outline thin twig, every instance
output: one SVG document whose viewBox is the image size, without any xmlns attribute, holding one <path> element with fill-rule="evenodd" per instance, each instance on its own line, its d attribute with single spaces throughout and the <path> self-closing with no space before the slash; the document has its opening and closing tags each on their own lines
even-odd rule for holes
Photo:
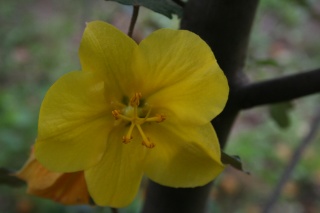
<svg viewBox="0 0 320 213">
<path fill-rule="evenodd" d="M 279 197 L 284 186 L 290 177 L 294 169 L 298 163 L 302 155 L 306 148 L 312 141 L 316 135 L 318 129 L 320 124 L 320 110 L 317 110 L 316 114 L 310 125 L 310 130 L 306 135 L 301 141 L 301 142 L 294 152 L 291 159 L 288 164 L 283 173 L 280 179 L 271 195 L 264 208 L 261 213 L 269 213 L 272 209 L 273 205 L 275 204 Z"/>
<path fill-rule="evenodd" d="M 239 104 L 240 109 L 245 109 L 261 105 L 287 101 L 297 98 L 320 92 L 320 68 L 314 70 L 297 74 L 292 75 L 270 80 L 254 83 L 244 86 L 237 91 L 235 95 L 237 97 L 236 104 Z"/>
<path fill-rule="evenodd" d="M 133 13 L 132 15 L 130 24 L 128 32 L 128 36 L 132 37 L 136 21 L 137 21 L 138 13 L 139 15 L 139 10 L 140 6 L 136 5 L 134 5 L 133 8 Z"/>
<path fill-rule="evenodd" d="M 0 185 L 4 184 L 5 185 L 15 187 L 25 186 L 26 182 L 18 177 L 14 171 L 6 168 L 0 168 Z"/>
</svg>

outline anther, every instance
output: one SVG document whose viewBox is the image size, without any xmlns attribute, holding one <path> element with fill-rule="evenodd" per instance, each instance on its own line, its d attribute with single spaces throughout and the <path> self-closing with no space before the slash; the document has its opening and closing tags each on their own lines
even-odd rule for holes
<svg viewBox="0 0 320 213">
<path fill-rule="evenodd" d="M 112 113 L 113 116 L 116 120 L 119 119 L 120 111 L 121 110 L 113 110 Z"/>
<path fill-rule="evenodd" d="M 126 144 L 127 144 L 133 139 L 132 134 L 133 130 L 135 126 L 135 124 L 131 123 L 131 124 L 127 133 L 127 135 L 122 137 L 122 142 Z"/>
<path fill-rule="evenodd" d="M 117 120 L 120 118 L 124 120 L 131 121 L 132 121 L 132 119 L 124 115 L 122 115 L 120 110 L 114 110 L 113 109 L 112 114 L 116 121 Z"/>
<path fill-rule="evenodd" d="M 162 114 L 157 114 L 153 117 L 151 117 L 144 120 L 149 122 L 151 121 L 154 121 L 158 123 L 163 122 L 166 118 L 166 116 Z"/>
<path fill-rule="evenodd" d="M 146 146 L 147 148 L 151 148 L 155 147 L 155 144 L 149 141 L 151 140 L 147 137 L 146 136 L 143 131 L 140 125 L 136 125 L 143 140 L 142 143 L 142 145 Z"/>
<path fill-rule="evenodd" d="M 162 114 L 156 114 L 156 116 L 158 119 L 158 121 L 155 121 L 159 123 L 164 121 L 166 118 L 166 116 Z"/>
<path fill-rule="evenodd" d="M 123 135 L 122 141 L 124 144 L 128 144 L 132 139 L 132 137 L 124 136 Z"/>
<path fill-rule="evenodd" d="M 124 106 L 124 104 L 120 104 L 116 102 L 111 103 L 118 109 L 112 111 L 112 114 L 115 119 L 120 121 L 115 122 L 116 126 L 121 122 L 125 122 L 126 125 L 123 127 L 127 128 L 127 124 L 131 124 L 126 135 L 122 137 L 122 142 L 125 144 L 131 143 L 132 139 L 133 131 L 136 127 L 142 139 L 142 145 L 148 148 L 154 148 L 155 144 L 147 137 L 142 129 L 141 125 L 147 122 L 155 122 L 159 123 L 166 120 L 166 116 L 163 114 L 156 114 L 150 118 L 151 110 L 152 106 L 151 106 L 146 103 L 139 107 L 140 103 L 140 100 L 142 96 L 140 92 L 136 92 L 132 97 L 129 102 L 129 106 Z M 140 114 L 143 114 L 144 116 L 140 118 Z M 127 100 L 124 102 L 127 104 Z"/>
<path fill-rule="evenodd" d="M 148 140 L 143 140 L 142 143 L 142 145 L 147 147 L 148 148 L 154 148 L 155 146 L 155 144 L 151 142 L 150 142 L 149 138 L 145 138 Z"/>
<path fill-rule="evenodd" d="M 130 105 L 134 107 L 135 107 L 139 106 L 140 102 L 140 98 L 142 97 L 141 93 L 135 93 L 134 95 L 130 100 Z"/>
</svg>

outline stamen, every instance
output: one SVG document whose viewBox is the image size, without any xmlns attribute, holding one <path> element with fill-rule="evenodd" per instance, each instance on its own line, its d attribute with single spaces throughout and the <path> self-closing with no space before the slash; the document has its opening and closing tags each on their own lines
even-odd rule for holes
<svg viewBox="0 0 320 213">
<path fill-rule="evenodd" d="M 142 143 L 142 145 L 146 146 L 148 148 L 154 148 L 155 146 L 155 144 L 151 142 L 150 141 L 148 137 L 147 138 L 143 131 L 140 125 L 136 125 L 143 140 Z"/>
<path fill-rule="evenodd" d="M 130 137 L 124 136 L 122 137 L 122 141 L 124 144 L 128 144 L 130 141 L 131 143 L 132 137 L 128 138 Z"/>
<path fill-rule="evenodd" d="M 135 93 L 133 97 L 131 98 L 130 103 L 131 106 L 135 107 L 139 106 L 140 102 L 140 98 L 142 97 L 141 93 Z"/>
<path fill-rule="evenodd" d="M 151 113 L 151 107 L 147 103 L 143 103 L 141 107 L 139 107 L 140 103 L 140 100 L 142 96 L 141 93 L 134 93 L 133 97 L 130 99 L 129 106 L 125 106 L 125 105 L 118 104 L 119 106 L 121 105 L 120 110 L 119 108 L 112 111 L 112 114 L 115 119 L 118 120 L 117 123 L 121 122 L 126 121 L 130 122 L 130 126 L 128 131 L 126 135 L 122 137 L 122 140 L 124 144 L 130 143 L 133 138 L 132 135 L 134 129 L 136 126 L 142 138 L 142 145 L 146 146 L 148 148 L 154 148 L 155 146 L 145 134 L 142 129 L 141 125 L 142 125 L 147 122 L 155 122 L 159 123 L 164 121 L 165 119 L 166 121 L 166 116 L 163 114 L 157 114 L 153 117 L 149 117 Z M 146 112 L 146 115 L 140 117 L 140 114 L 145 114 Z M 126 105 L 127 103 L 129 101 L 126 101 Z M 127 125 L 128 123 L 124 124 Z"/>
<path fill-rule="evenodd" d="M 132 118 L 130 118 L 121 114 L 119 114 L 118 117 L 124 120 L 131 121 L 132 121 Z"/>
<path fill-rule="evenodd" d="M 113 117 L 117 120 L 119 119 L 120 110 L 113 110 L 112 113 Z"/>
<path fill-rule="evenodd" d="M 150 122 L 150 121 L 154 121 L 158 123 L 162 122 L 166 119 L 165 115 L 161 114 L 156 114 L 156 116 L 154 117 L 149 118 L 145 119 L 145 121 Z"/>
<path fill-rule="evenodd" d="M 113 117 L 117 120 L 120 118 L 128 121 L 132 121 L 132 119 L 126 116 L 122 115 L 120 110 L 113 110 L 112 113 Z"/>
<path fill-rule="evenodd" d="M 149 109 L 143 121 L 143 122 L 147 121 L 148 118 L 150 114 L 151 110 L 151 108 L 149 108 Z"/>
<path fill-rule="evenodd" d="M 128 131 L 126 136 L 122 136 L 124 137 L 122 139 L 123 143 L 127 144 L 128 143 L 132 140 L 133 136 L 132 138 L 132 132 L 134 128 L 135 124 L 131 123 L 131 124 Z"/>
</svg>

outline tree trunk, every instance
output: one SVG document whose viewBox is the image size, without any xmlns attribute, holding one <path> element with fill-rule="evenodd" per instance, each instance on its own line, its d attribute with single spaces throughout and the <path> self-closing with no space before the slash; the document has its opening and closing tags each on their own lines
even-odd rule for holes
<svg viewBox="0 0 320 213">
<path fill-rule="evenodd" d="M 181 28 L 189 30 L 194 32 L 207 42 L 212 49 L 217 59 L 218 63 L 227 76 L 230 88 L 230 93 L 227 105 L 223 112 L 216 118 L 212 121 L 218 136 L 221 146 L 224 148 L 233 123 L 240 109 L 235 100 L 236 94 L 243 84 L 247 83 L 245 76 L 242 71 L 245 61 L 250 32 L 259 0 L 189 0 L 185 7 L 184 16 L 181 23 Z M 207 207 L 210 191 L 211 183 L 202 187 L 182 189 L 176 189 L 162 186 L 150 181 L 147 191 L 145 204 L 142 213 L 174 213 L 178 212 L 189 213 L 200 213 L 209 212 Z"/>
</svg>

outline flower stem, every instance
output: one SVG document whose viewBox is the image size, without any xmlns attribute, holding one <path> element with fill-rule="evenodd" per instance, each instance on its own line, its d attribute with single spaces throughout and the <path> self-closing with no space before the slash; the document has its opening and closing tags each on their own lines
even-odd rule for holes
<svg viewBox="0 0 320 213">
<path fill-rule="evenodd" d="M 137 5 L 134 5 L 133 8 L 133 13 L 132 15 L 130 24 L 128 32 L 128 36 L 132 37 L 135 24 L 139 13 L 139 8 L 141 8 Z"/>
</svg>

